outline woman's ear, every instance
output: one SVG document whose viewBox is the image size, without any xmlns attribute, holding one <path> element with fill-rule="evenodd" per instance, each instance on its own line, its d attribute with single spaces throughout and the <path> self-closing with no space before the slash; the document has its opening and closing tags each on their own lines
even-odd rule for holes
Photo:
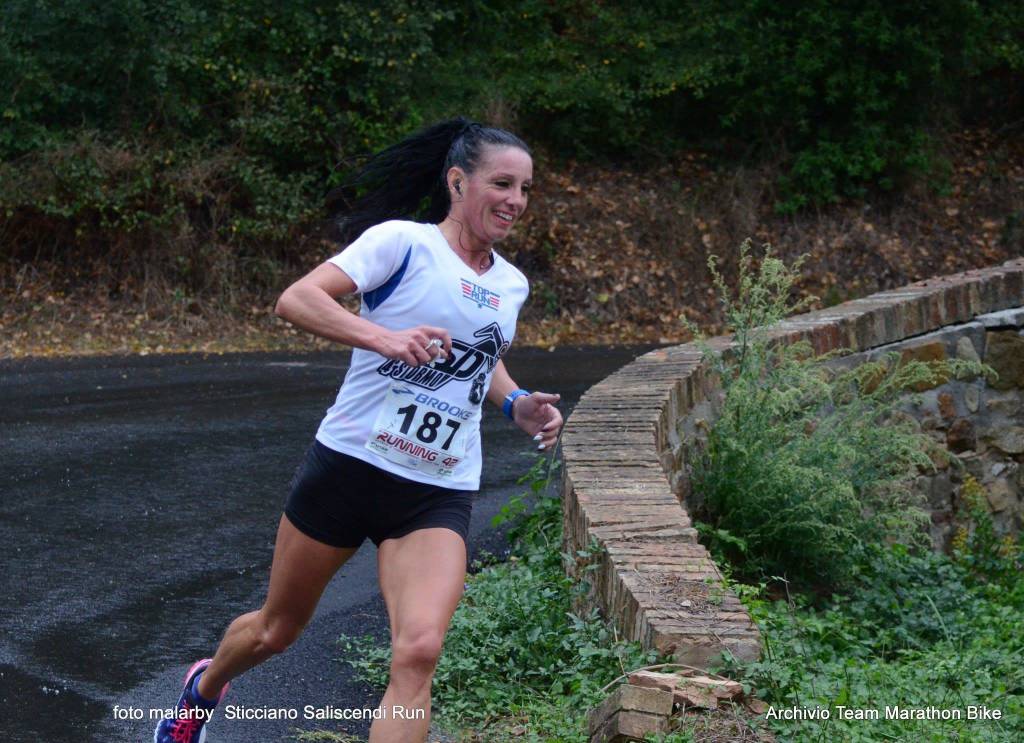
<svg viewBox="0 0 1024 743">
<path fill-rule="evenodd" d="M 465 175 L 461 168 L 453 167 L 448 170 L 447 179 L 450 192 L 453 191 L 459 199 L 463 198 L 463 190 Z"/>
</svg>

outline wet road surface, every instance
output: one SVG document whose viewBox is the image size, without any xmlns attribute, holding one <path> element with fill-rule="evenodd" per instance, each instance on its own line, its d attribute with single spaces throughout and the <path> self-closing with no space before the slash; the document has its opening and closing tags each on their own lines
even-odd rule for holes
<svg viewBox="0 0 1024 743">
<path fill-rule="evenodd" d="M 348 369 L 348 352 L 303 355 L 248 354 L 213 356 L 118 357 L 0 362 L 0 533 L 5 559 L 0 581 L 0 741 L 41 743 L 153 740 L 150 711 L 174 705 L 187 666 L 211 654 L 230 619 L 259 606 L 265 594 L 275 533 L 292 475 Z M 304 635 L 286 652 L 237 678 L 225 702 L 244 707 L 297 709 L 299 720 L 250 721 L 213 718 L 208 743 L 296 741 L 296 730 L 330 729 L 365 735 L 367 723 L 304 721 L 302 707 L 374 707 L 381 693 L 354 680 L 335 643 L 340 634 L 387 636 L 387 616 L 376 581 L 376 550 L 369 539 L 334 578 Z M 506 544 L 489 520 L 522 487 L 514 484 L 536 458 L 532 442 L 490 405 L 482 422 L 484 471 L 471 522 L 470 560 L 484 549 L 500 555 Z M 565 417 L 588 387 L 648 348 L 512 350 L 506 364 L 522 387 L 560 393 Z"/>
</svg>

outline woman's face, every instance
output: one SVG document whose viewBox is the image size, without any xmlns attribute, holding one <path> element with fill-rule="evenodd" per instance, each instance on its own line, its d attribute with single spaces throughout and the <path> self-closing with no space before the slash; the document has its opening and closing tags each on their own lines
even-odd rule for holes
<svg viewBox="0 0 1024 743">
<path fill-rule="evenodd" d="M 459 171 L 454 180 L 460 181 L 461 199 L 459 193 L 453 193 L 453 208 L 460 207 L 455 216 L 465 224 L 476 243 L 487 245 L 505 238 L 526 209 L 530 189 L 532 185 L 532 159 L 527 153 L 517 147 L 507 146 L 487 146 L 481 154 L 481 158 L 474 172 L 467 177 Z"/>
</svg>

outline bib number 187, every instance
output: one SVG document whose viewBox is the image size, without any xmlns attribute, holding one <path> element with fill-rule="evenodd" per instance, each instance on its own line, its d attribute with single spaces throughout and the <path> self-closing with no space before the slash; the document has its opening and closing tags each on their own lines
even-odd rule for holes
<svg viewBox="0 0 1024 743">
<path fill-rule="evenodd" d="M 423 416 L 421 425 L 415 428 L 414 436 L 424 444 L 432 444 L 437 440 L 440 432 L 442 436 L 447 433 L 446 437 L 440 447 L 443 451 L 448 451 L 460 426 L 460 421 L 444 418 L 436 412 L 430 411 Z M 419 407 L 414 403 L 396 410 L 403 418 L 399 431 L 404 435 L 408 435 L 410 430 L 413 426 Z M 450 431 L 439 430 L 443 423 Z"/>
<path fill-rule="evenodd" d="M 366 447 L 380 456 L 404 467 L 437 477 L 450 477 L 465 455 L 467 441 L 475 434 L 478 417 L 446 401 L 419 394 L 406 387 L 397 386 L 389 389 Z"/>
</svg>

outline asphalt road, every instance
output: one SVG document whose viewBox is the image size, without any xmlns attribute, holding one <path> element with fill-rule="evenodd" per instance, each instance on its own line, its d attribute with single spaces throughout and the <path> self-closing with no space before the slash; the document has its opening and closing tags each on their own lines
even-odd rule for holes
<svg viewBox="0 0 1024 743">
<path fill-rule="evenodd" d="M 14 742 L 151 741 L 150 712 L 174 705 L 185 669 L 196 659 L 211 654 L 230 619 L 259 606 L 265 593 L 275 533 L 291 477 L 348 368 L 347 352 L 294 355 L 266 354 L 149 356 L 0 362 L 0 537 L 5 557 L 0 586 L 0 740 Z M 376 549 L 368 540 L 331 582 L 312 622 L 294 647 L 235 680 L 229 702 L 242 707 L 297 709 L 299 720 L 250 721 L 213 718 L 208 743 L 296 741 L 296 730 L 330 729 L 365 735 L 366 722 L 328 723 L 302 720 L 303 706 L 375 707 L 381 692 L 358 682 L 340 656 L 336 638 L 343 634 L 387 637 L 387 618 L 376 580 Z M 471 521 L 471 561 L 484 549 L 499 555 L 506 548 L 503 536 L 489 521 L 519 488 L 515 483 L 535 459 L 531 440 L 489 406 L 482 422 L 485 466 Z M 514 349 L 505 363 L 523 387 L 561 393 L 564 416 L 588 387 L 648 348 Z"/>
</svg>

